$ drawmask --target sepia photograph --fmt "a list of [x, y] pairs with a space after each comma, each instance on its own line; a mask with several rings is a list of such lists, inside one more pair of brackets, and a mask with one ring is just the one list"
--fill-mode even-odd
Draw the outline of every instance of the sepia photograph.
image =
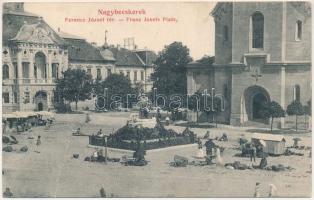
[[312, 119], [311, 115], [312, 81], [312, 30], [311, 11], [312, 5], [310, 1], [211, 1], [187, 2], [173, 1], [157, 2], [52, 2], [23, 1], [1, 3], [2, 8], [2, 79], [2, 197], [7, 198], [293, 198], [312, 198]]

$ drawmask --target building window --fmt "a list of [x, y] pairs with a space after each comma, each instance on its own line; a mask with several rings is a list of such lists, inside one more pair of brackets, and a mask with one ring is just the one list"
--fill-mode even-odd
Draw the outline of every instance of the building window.
[[255, 48], [263, 48], [264, 30], [264, 19], [263, 15], [259, 12], [255, 12], [252, 17], [252, 47]]
[[299, 85], [295, 85], [294, 88], [294, 99], [295, 101], [299, 101], [300, 103], [300, 86]]
[[10, 102], [9, 99], [9, 92], [3, 92], [2, 94], [3, 102], [5, 103], [9, 103]]
[[127, 76], [130, 80], [130, 71], [127, 71]]
[[101, 69], [99, 67], [97, 70], [97, 79], [102, 79], [101, 74]]
[[87, 70], [87, 74], [91, 75], [91, 68], [88, 68]]
[[24, 95], [24, 101], [25, 105], [26, 103], [30, 103], [30, 93], [29, 92], [25, 92]]
[[300, 41], [302, 38], [302, 22], [303, 21], [297, 20], [296, 25], [296, 30], [295, 37], [297, 41]]
[[225, 26], [223, 28], [223, 35], [224, 41], [228, 41], [228, 28], [229, 27]]
[[120, 75], [123, 75], [124, 74], [122, 70], [119, 71]]
[[137, 81], [137, 71], [134, 71], [134, 81]]
[[2, 76], [3, 80], [5, 79], [9, 79], [9, 66], [5, 64], [4, 66], [3, 64], [3, 70], [2, 68], [3, 72], [3, 78]]
[[23, 78], [27, 78], [28, 80], [29, 76], [29, 63], [23, 62], [22, 64], [22, 68]]
[[144, 71], [141, 71], [141, 79], [143, 82], [144, 78]]
[[109, 77], [112, 73], [111, 69], [107, 69], [107, 74]]

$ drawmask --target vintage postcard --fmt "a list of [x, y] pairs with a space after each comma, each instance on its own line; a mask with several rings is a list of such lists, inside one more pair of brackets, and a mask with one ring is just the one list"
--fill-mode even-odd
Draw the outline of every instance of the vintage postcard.
[[236, 1], [164, 2], [21, 2], [2, 2], [2, 68], [2, 196], [8, 198], [64, 198], [183, 197], [206, 198], [229, 197], [252, 198], [312, 197], [312, 120], [311, 116], [312, 80], [312, 12], [312, 4], [308, 1], [260, 1], [240, 2]]

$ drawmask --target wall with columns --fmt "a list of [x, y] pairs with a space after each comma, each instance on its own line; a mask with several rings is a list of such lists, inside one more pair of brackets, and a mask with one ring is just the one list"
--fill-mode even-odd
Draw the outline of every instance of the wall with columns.
[[[19, 44], [14, 44], [9, 47], [4, 45], [2, 55], [3, 61], [3, 65], [9, 65], [9, 79], [3, 80], [3, 92], [9, 92], [9, 103], [3, 103], [3, 112], [11, 112], [17, 110], [35, 110], [37, 105], [35, 105], [33, 100], [36, 93], [41, 90], [47, 92], [47, 104], [48, 108], [52, 108], [52, 104], [51, 100], [53, 96], [53, 88], [55, 88], [54, 80], [52, 77], [52, 63], [58, 63], [58, 75], [60, 78], [62, 74], [61, 72], [67, 68], [68, 60], [67, 50], [59, 46], [50, 44], [21, 43]], [[34, 75], [35, 54], [39, 52], [43, 53], [45, 57], [46, 78], [42, 78], [39, 74], [41, 70], [37, 71], [37, 79]], [[28, 63], [28, 74], [25, 79], [23, 76], [23, 63]], [[30, 103], [25, 103], [25, 92], [29, 92], [30, 99]], [[14, 100], [14, 94], [16, 94], [17, 104]], [[17, 76], [16, 73], [16, 66], [17, 68]]]

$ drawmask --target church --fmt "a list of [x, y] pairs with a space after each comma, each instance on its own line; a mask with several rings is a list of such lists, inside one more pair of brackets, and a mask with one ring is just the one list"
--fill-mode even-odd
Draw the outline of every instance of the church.
[[83, 38], [63, 32], [59, 29], [55, 32], [40, 16], [24, 11], [24, 3], [5, 3], [3, 6], [3, 33], [2, 42], [3, 46], [2, 57], [2, 113], [9, 113], [15, 111], [37, 111], [53, 109], [56, 80], [62, 77], [62, 72], [70, 68], [79, 68], [84, 70], [91, 75], [93, 79], [104, 79], [112, 73], [119, 73], [129, 77], [132, 85], [140, 84], [144, 92], [148, 92], [152, 86], [152, 82], [150, 76], [154, 69], [153, 63], [157, 56], [152, 50], [144, 49], [145, 50], [121, 48], [118, 46], [107, 45], [107, 38], [105, 35], [105, 43], [100, 47], [94, 44], [88, 42]]
[[[271, 101], [276, 101], [285, 109], [294, 100], [299, 100], [304, 106], [311, 98], [311, 39], [312, 35], [311, 28], [311, 6], [309, 2], [219, 2], [211, 12], [215, 22], [215, 60], [213, 65], [208, 65], [196, 61], [188, 64], [187, 69], [187, 91], [189, 95], [206, 89], [210, 92], [214, 87], [215, 93], [223, 95], [225, 108], [218, 116], [218, 122], [239, 126], [248, 124], [251, 122], [265, 122], [260, 115], [261, 104]], [[275, 121], [279, 127], [285, 127], [285, 117]]]

